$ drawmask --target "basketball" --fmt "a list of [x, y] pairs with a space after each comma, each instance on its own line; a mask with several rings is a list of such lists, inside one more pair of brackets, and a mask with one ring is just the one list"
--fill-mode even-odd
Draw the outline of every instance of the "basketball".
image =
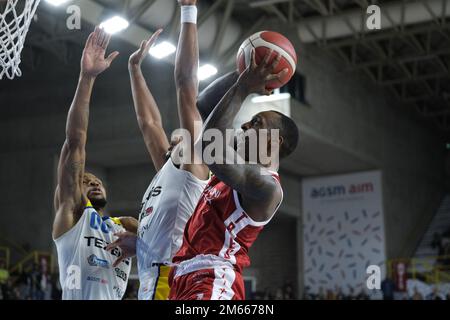
[[268, 52], [268, 51], [273, 50], [273, 54], [269, 62], [270, 63], [276, 58], [277, 54], [281, 54], [282, 58], [280, 63], [273, 73], [278, 73], [286, 68], [289, 70], [286, 75], [279, 79], [269, 82], [267, 88], [270, 89], [276, 89], [281, 87], [288, 83], [296, 71], [297, 59], [297, 55], [294, 47], [288, 39], [279, 33], [270, 31], [262, 31], [253, 35], [243, 42], [238, 52], [237, 58], [237, 62], [239, 73], [242, 73], [249, 66], [251, 59], [251, 52], [253, 48], [255, 48], [256, 64], [260, 64]]

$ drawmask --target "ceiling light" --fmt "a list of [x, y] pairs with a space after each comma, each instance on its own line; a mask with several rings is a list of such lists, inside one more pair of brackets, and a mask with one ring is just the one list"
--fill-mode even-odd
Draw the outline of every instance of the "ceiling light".
[[205, 80], [217, 74], [218, 73], [218, 69], [215, 67], [209, 64], [204, 64], [206, 65], [201, 66], [198, 71], [198, 79], [201, 81]]
[[149, 51], [150, 54], [154, 57], [158, 59], [162, 59], [176, 52], [176, 47], [172, 44], [166, 41], [164, 41], [152, 47]]
[[119, 32], [129, 27], [129, 22], [123, 18], [119, 16], [115, 16], [105, 21], [100, 24], [100, 28], [104, 29], [107, 33], [112, 34], [118, 33]]

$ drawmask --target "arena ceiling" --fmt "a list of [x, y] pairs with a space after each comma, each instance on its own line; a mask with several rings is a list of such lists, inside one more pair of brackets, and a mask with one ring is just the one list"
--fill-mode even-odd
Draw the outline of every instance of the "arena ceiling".
[[[450, 0], [381, 0], [377, 1], [363, 0], [200, 0], [199, 28], [201, 55], [203, 60], [214, 60], [217, 65], [232, 66], [238, 45], [249, 35], [262, 28], [268, 19], [277, 20], [287, 28], [295, 28], [302, 42], [320, 47], [341, 58], [350, 71], [362, 71], [376, 85], [385, 87], [394, 93], [400, 102], [405, 104], [445, 133], [450, 135]], [[117, 13], [127, 17], [133, 26], [123, 38], [134, 45], [161, 26], [166, 26], [165, 37], [175, 40], [179, 25], [179, 11], [175, 1], [161, 0], [79, 0], [71, 2], [82, 6], [83, 17], [88, 23], [97, 24], [108, 14]], [[40, 33], [34, 31], [30, 37], [30, 44], [59, 55], [62, 51], [70, 55], [67, 45], [82, 45], [81, 34], [73, 35], [66, 32], [63, 21], [52, 21], [50, 13], [54, 9], [42, 4], [46, 24], [41, 24]], [[382, 10], [382, 30], [369, 32], [365, 27], [366, 9], [369, 4], [377, 4]], [[66, 40], [66, 44], [62, 45], [60, 39]]]

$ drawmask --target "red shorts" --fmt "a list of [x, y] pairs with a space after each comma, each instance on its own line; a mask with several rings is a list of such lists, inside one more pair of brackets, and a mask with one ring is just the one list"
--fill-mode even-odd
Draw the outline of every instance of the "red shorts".
[[169, 297], [169, 300], [245, 300], [245, 291], [243, 279], [241, 274], [230, 268], [203, 269], [179, 276], [175, 278], [176, 267], [171, 270], [169, 281], [171, 289]]

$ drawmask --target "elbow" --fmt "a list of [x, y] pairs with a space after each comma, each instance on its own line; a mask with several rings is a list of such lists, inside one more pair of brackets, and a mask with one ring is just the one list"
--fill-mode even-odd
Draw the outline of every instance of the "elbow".
[[140, 117], [138, 117], [138, 124], [141, 131], [145, 132], [149, 130], [150, 129], [158, 127], [158, 128], [161, 127], [162, 129], [162, 124], [159, 122], [152, 120], [147, 119]]
[[80, 131], [78, 132], [67, 133], [66, 138], [65, 144], [70, 150], [75, 149], [84, 148], [86, 142], [87, 136], [86, 132]]

